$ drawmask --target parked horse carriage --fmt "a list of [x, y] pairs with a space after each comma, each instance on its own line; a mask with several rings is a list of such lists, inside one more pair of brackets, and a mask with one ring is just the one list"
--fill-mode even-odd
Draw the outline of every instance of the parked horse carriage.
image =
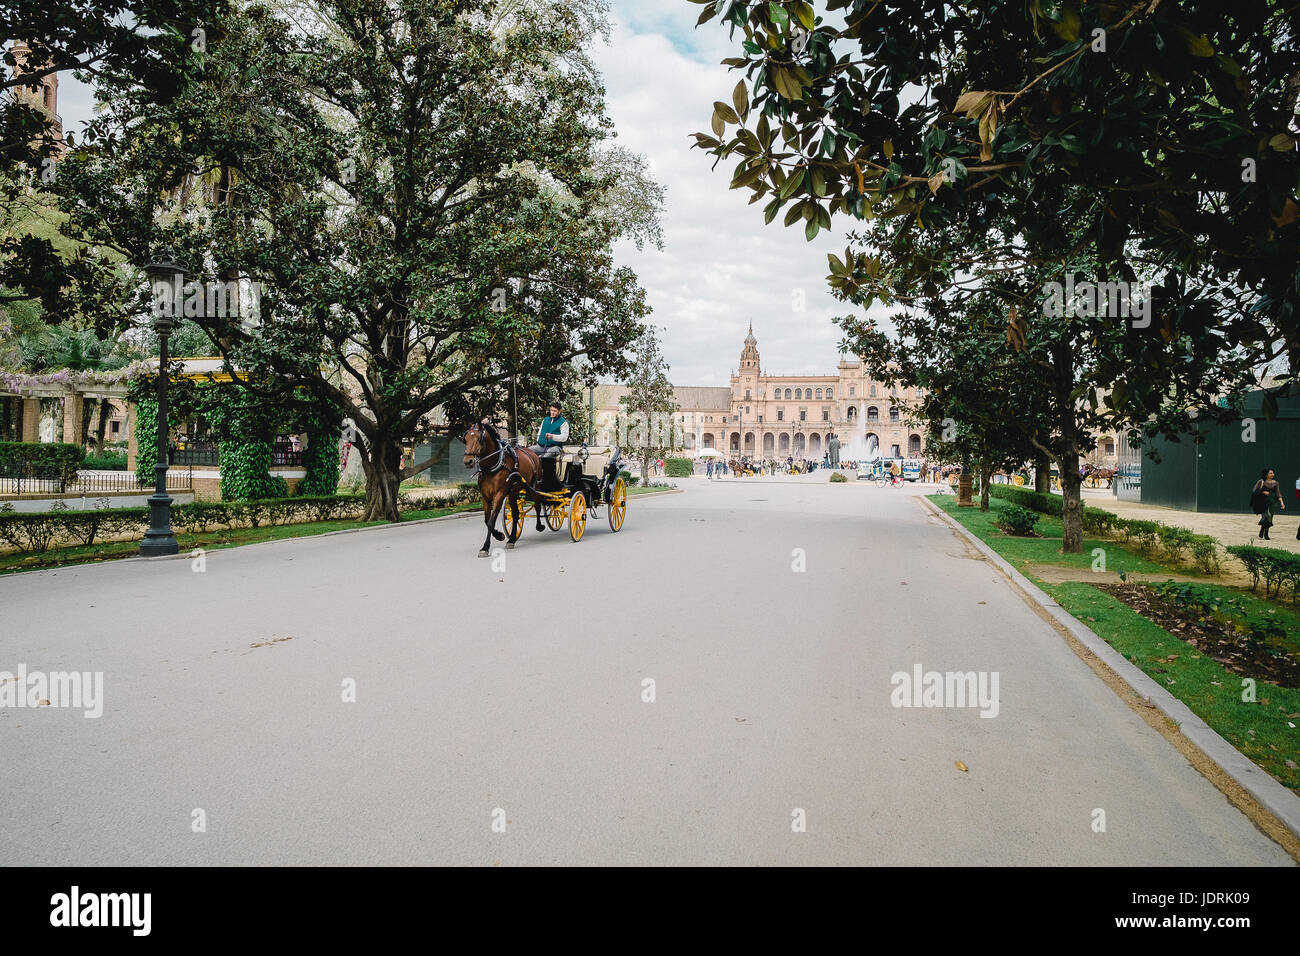
[[[465, 437], [467, 467], [478, 466], [478, 481], [488, 533], [479, 556], [487, 556], [491, 538], [508, 541], [506, 547], [512, 549], [522, 533], [525, 517], [535, 517], [537, 530], [562, 530], [567, 520], [572, 541], [579, 541], [585, 532], [588, 519], [598, 519], [600, 506], [605, 506], [611, 532], [620, 531], [626, 515], [627, 487], [623, 478], [620, 448], [592, 453], [586, 444], [565, 446], [559, 458], [537, 456], [530, 449], [502, 439], [489, 424], [481, 423], [470, 428]], [[502, 517], [505, 533], [496, 529], [498, 516]]]

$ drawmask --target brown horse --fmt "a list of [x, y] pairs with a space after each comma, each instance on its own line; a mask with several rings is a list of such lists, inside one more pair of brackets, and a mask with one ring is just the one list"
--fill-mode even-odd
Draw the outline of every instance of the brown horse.
[[[504, 506], [508, 506], [507, 530], [522, 526], [518, 516], [518, 498], [521, 491], [533, 502], [537, 516], [536, 530], [543, 531], [541, 499], [533, 494], [532, 489], [541, 474], [540, 460], [529, 448], [505, 443], [490, 424], [482, 422], [471, 427], [466, 434], [464, 463], [467, 468], [478, 467], [478, 485], [483, 504], [484, 518], [488, 532], [478, 556], [487, 558], [492, 538], [505, 539], [508, 535], [496, 530], [495, 526]], [[517, 533], [507, 539], [506, 549], [513, 549], [518, 537]]]

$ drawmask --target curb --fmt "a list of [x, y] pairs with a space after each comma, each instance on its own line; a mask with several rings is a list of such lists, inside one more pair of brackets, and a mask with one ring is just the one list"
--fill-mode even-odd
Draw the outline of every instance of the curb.
[[1295, 836], [1300, 837], [1300, 798], [1235, 748], [1179, 700], [1072, 615], [976, 536], [925, 497], [919, 497], [926, 507], [952, 528], [1023, 591], [1030, 600], [1071, 634], [1142, 699], [1156, 708], [1175, 724], [1180, 734], [1249, 794]]

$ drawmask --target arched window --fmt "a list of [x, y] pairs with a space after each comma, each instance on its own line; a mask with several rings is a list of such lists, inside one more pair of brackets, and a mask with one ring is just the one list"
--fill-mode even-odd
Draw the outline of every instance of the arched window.
[[874, 422], [879, 420], [879, 409], [875, 406], [870, 406], [867, 410], [867, 421]]
[[797, 388], [794, 395], [795, 399], [802, 399], [803, 396], [801, 388]]
[[897, 407], [891, 407], [889, 410], [889, 418], [891, 422], [899, 422], [899, 411]]
[[784, 398], [788, 399], [792, 398], [792, 391], [790, 388], [786, 388]]
[[816, 398], [821, 400], [823, 391], [821, 388], [816, 388]]
[[921, 451], [921, 438], [919, 434], [910, 434], [908, 441], [908, 451], [909, 457], [916, 457], [920, 455]]
[[827, 387], [826, 394], [826, 399], [833, 399], [833, 389]]

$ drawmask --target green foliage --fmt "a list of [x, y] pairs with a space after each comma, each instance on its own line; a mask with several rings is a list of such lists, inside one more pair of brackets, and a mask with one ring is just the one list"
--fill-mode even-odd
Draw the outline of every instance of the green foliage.
[[[378, 518], [391, 515], [403, 472], [398, 449], [427, 428], [427, 413], [442, 406], [450, 422], [462, 423], [512, 407], [511, 382], [555, 394], [569, 374], [556, 371], [579, 360], [590, 377], [625, 374], [627, 353], [650, 310], [634, 273], [614, 262], [613, 245], [622, 238], [654, 241], [659, 199], [642, 163], [605, 145], [612, 135], [602, 83], [587, 45], [607, 25], [603, 4], [453, 2], [374, 4], [366, 0], [328, 0], [312, 6], [309, 26], [286, 5], [240, 5], [220, 22], [220, 42], [210, 42], [203, 61], [205, 81], [162, 103], [123, 93], [112, 77], [95, 77], [104, 137], [94, 152], [73, 150], [53, 185], [67, 214], [65, 234], [144, 263], [163, 245], [188, 264], [230, 264], [263, 289], [260, 322], [204, 317], [203, 327], [252, 386], [290, 385], [339, 405], [363, 438], [352, 454], [362, 456]], [[534, 410], [519, 393], [521, 416]], [[110, 317], [130, 319], [119, 306]]]
[[273, 461], [273, 442], [262, 440], [239, 440], [232, 437], [222, 440], [219, 446], [219, 461], [221, 473], [221, 497], [228, 501], [237, 500], [282, 498], [287, 496], [287, 484], [284, 478], [268, 473]]
[[76, 478], [83, 452], [79, 446], [65, 443], [11, 442], [0, 442], [0, 477], [28, 477], [59, 481], [70, 481]]
[[136, 475], [140, 482], [147, 485], [155, 483], [155, 470], [157, 462], [158, 418], [158, 404], [153, 396], [141, 393], [136, 396], [134, 404], [135, 411], [134, 434], [136, 442], [137, 456]]
[[831, 483], [846, 483], [848, 480], [843, 473], [836, 471], [830, 476], [829, 481]]
[[1052, 494], [1044, 494], [1012, 485], [992, 484], [989, 489], [990, 496], [1001, 498], [1029, 509], [1058, 517], [1062, 516], [1062, 500], [1060, 496]]
[[669, 457], [665, 461], [665, 473], [667, 477], [688, 477], [692, 475], [694, 471], [693, 464], [690, 459]]
[[1290, 586], [1293, 601], [1300, 602], [1300, 555], [1274, 548], [1265, 548], [1245, 545], [1228, 547], [1226, 551], [1243, 563], [1252, 577], [1252, 592], [1263, 582], [1265, 597], [1278, 597], [1285, 586]]
[[1151, 590], [1175, 606], [1228, 625], [1250, 642], [1260, 644], [1276, 643], [1288, 637], [1287, 628], [1271, 614], [1254, 610], [1239, 597], [1231, 596], [1214, 589], [1207, 589], [1193, 582], [1168, 581], [1148, 586]]
[[[142, 537], [149, 521], [149, 508], [98, 508], [72, 511], [61, 500], [48, 512], [16, 513], [10, 505], [0, 506], [0, 541], [22, 553], [43, 553], [53, 546], [91, 545], [96, 541], [125, 536]], [[203, 502], [174, 504], [171, 509], [173, 529], [178, 532], [206, 532], [228, 527], [258, 527], [361, 518], [365, 509], [365, 495], [337, 495], [333, 496], [301, 496], [213, 503]], [[398, 500], [401, 511], [416, 510], [416, 504], [404, 497]]]
[[995, 522], [998, 527], [1010, 534], [1018, 536], [1028, 536], [1034, 533], [1035, 527], [1040, 519], [1039, 514], [1027, 508], [1013, 504], [1001, 509]]
[[81, 462], [81, 468], [89, 470], [125, 470], [127, 466], [127, 455], [122, 452], [106, 451], [103, 455], [96, 455], [88, 452]]

